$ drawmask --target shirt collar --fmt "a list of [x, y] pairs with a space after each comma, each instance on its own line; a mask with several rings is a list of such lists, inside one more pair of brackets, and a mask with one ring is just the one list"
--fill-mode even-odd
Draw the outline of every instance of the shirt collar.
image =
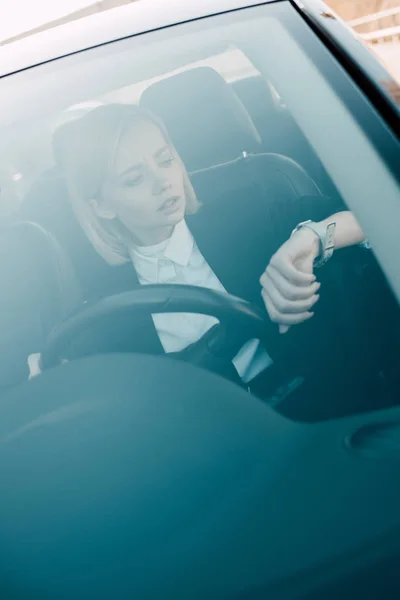
[[193, 237], [184, 220], [181, 220], [175, 227], [171, 236], [168, 241], [164, 251], [164, 257], [181, 266], [187, 266], [189, 262], [193, 249], [194, 242]]
[[193, 237], [185, 221], [186, 220], [182, 220], [175, 226], [171, 236], [168, 240], [152, 246], [135, 246], [131, 251], [131, 258], [139, 277], [153, 283], [158, 282], [159, 278], [160, 260], [167, 260], [177, 265], [184, 266], [188, 265], [193, 250], [194, 242]]

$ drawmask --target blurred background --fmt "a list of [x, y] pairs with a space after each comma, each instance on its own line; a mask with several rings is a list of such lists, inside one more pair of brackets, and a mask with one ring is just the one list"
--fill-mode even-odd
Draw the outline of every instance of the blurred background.
[[[339, 15], [354, 31], [379, 57], [395, 77], [400, 81], [400, 0], [326, 0], [329, 7]], [[15, 0], [11, 3], [7, 0], [0, 0], [0, 10], [3, 6], [0, 24], [0, 45], [6, 44], [12, 41], [57, 25], [86, 16], [93, 13], [111, 9], [132, 2], [146, 2], [146, 0], [51, 0], [34, 0]]]
[[396, 78], [400, 81], [400, 0], [327, 0], [327, 4], [344, 20], [379, 57]]

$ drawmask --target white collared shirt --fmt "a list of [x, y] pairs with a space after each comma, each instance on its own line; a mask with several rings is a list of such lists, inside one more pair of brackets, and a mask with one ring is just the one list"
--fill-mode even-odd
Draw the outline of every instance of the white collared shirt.
[[[224, 287], [201, 254], [185, 221], [183, 220], [176, 225], [170, 238], [156, 245], [150, 246], [134, 247], [131, 251], [131, 258], [141, 284], [169, 283], [174, 284], [183, 284], [204, 287], [217, 291], [226, 292]], [[218, 323], [217, 319], [206, 315], [179, 313], [169, 313], [152, 315], [155, 327], [165, 352], [176, 352], [199, 340], [211, 327]], [[248, 382], [270, 365], [272, 361], [264, 349], [260, 347], [259, 340], [250, 340], [242, 348], [233, 361], [235, 367], [244, 382]]]

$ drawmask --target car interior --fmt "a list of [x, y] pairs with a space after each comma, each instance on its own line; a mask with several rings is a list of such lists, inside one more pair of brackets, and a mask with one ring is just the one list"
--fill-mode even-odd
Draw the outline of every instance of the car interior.
[[[291, 203], [295, 214], [296, 201], [305, 196], [341, 198], [330, 177], [273, 86], [245, 60], [245, 75], [231, 81], [215, 69], [216, 59], [212, 56], [153, 79], [103, 95], [109, 101], [134, 101], [157, 116], [165, 125], [187, 169], [197, 196], [202, 205], [211, 211], [206, 218], [219, 218], [218, 214], [235, 214], [238, 224], [245, 208], [244, 199], [256, 189], [277, 206], [282, 198]], [[10, 332], [1, 340], [6, 348], [16, 331], [24, 329], [23, 342], [18, 344], [3, 363], [2, 389], [26, 379], [28, 374], [26, 358], [31, 352], [45, 352], [51, 331], [69, 314], [74, 315], [94, 300], [130, 289], [131, 283], [125, 270], [109, 268], [95, 252], [73, 215], [66, 185], [56, 166], [51, 166], [36, 174], [21, 200], [19, 210], [12, 212], [11, 225], [6, 218], [0, 240], [7, 248], [10, 238], [21, 251], [32, 235], [39, 259], [33, 252], [13, 266], [13, 281], [3, 299], [4, 305], [13, 307], [12, 314], [5, 309], [1, 314], [3, 330]], [[352, 402], [345, 393], [343, 403], [333, 399], [321, 409], [320, 403], [310, 406], [308, 385], [297, 386], [305, 374], [289, 370], [278, 378], [274, 368], [261, 395], [285, 414], [299, 419], [314, 420], [395, 404], [395, 367], [390, 360], [395, 355], [396, 337], [388, 323], [396, 321], [397, 305], [371, 252], [353, 249], [343, 253], [331, 266], [327, 285], [331, 285], [331, 297], [321, 322], [331, 333], [325, 335], [326, 343], [336, 348], [331, 361], [351, 356], [353, 385], [360, 385], [360, 392], [352, 394]], [[127, 332], [126, 313], [116, 326], [117, 320], [110, 321], [100, 337], [90, 328], [75, 347], [78, 356], [108, 351], [147, 351], [137, 318], [131, 325], [141, 343], [133, 344]], [[378, 323], [374, 310], [377, 293], [381, 305], [385, 305], [385, 323]], [[283, 240], [290, 234], [294, 220], [282, 214]], [[203, 349], [209, 346], [208, 337], [191, 361], [207, 364]], [[48, 293], [48, 287], [43, 282], [52, 279], [53, 294]], [[230, 230], [238, 225], [233, 217], [227, 222]], [[7, 264], [2, 264], [3, 278], [9, 277]], [[26, 305], [27, 293], [21, 292], [30, 289], [29, 310]], [[349, 388], [349, 382], [343, 376], [343, 389]], [[260, 256], [260, 274], [265, 266]], [[24, 276], [28, 271], [35, 284]], [[374, 323], [374, 338], [371, 333], [370, 323]], [[64, 291], [71, 288], [64, 303]], [[362, 343], [368, 330], [368, 344]], [[316, 369], [323, 380], [322, 367]], [[235, 290], [234, 271], [231, 290]], [[228, 50], [226, 65], [231, 64]], [[365, 378], [366, 368], [372, 377]], [[55, 125], [47, 123], [47, 130]]]
[[[270, 231], [267, 219], [260, 235], [268, 256], [277, 237], [285, 241], [298, 221], [298, 209], [305, 197], [318, 205], [327, 197], [340, 206], [347, 204], [336, 182], [275, 79], [252, 62], [246, 46], [232, 34], [194, 40], [177, 38], [166, 50], [162, 43], [169, 27], [154, 56], [145, 41], [126, 40], [109, 45], [37, 67], [4, 80], [0, 143], [0, 281], [6, 282], [0, 295], [0, 423], [2, 490], [0, 497], [0, 596], [6, 598], [46, 598], [154, 598], [307, 600], [362, 597], [368, 599], [398, 597], [398, 534], [399, 368], [400, 321], [398, 303], [371, 249], [358, 246], [339, 251], [320, 272], [324, 293], [306, 336], [294, 328], [287, 335], [288, 354], [267, 368], [261, 387], [250, 391], [223, 366], [251, 336], [264, 341], [267, 350], [278, 329], [262, 313], [262, 298], [253, 305], [241, 298], [241, 290], [257, 292], [259, 283], [236, 277], [237, 256], [251, 256], [255, 222], [267, 213], [280, 215], [282, 231]], [[136, 104], [152, 112], [165, 126], [185, 166], [202, 207], [197, 216], [203, 227], [214, 221], [220, 225], [221, 237], [215, 240], [215, 261], [227, 258], [218, 255], [219, 245], [233, 256], [227, 296], [191, 286], [137, 285], [131, 276], [131, 265], [110, 268], [95, 251], [73, 213], [66, 181], [58, 167], [51, 137], [60, 125], [110, 101]], [[185, 354], [150, 356], [143, 317], [167, 310], [210, 314], [221, 321]], [[42, 374], [29, 380], [28, 355], [40, 353]], [[260, 274], [265, 267], [265, 256], [253, 257]], [[306, 359], [291, 364], [293, 354]]]

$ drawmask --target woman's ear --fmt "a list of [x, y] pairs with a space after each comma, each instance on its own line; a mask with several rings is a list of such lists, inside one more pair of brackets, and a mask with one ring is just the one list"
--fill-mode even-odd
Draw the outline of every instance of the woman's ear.
[[105, 204], [101, 203], [96, 199], [93, 199], [89, 201], [89, 202], [92, 207], [95, 211], [97, 216], [100, 218], [108, 220], [112, 220], [116, 218], [116, 213], [111, 208], [106, 206]]

